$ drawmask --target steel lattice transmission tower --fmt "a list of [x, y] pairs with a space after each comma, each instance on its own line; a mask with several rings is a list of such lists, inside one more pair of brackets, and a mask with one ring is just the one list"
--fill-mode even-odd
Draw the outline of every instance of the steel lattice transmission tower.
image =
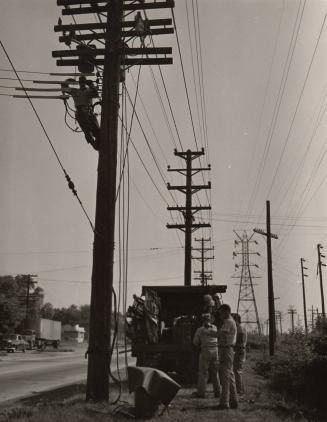
[[259, 277], [251, 274], [251, 267], [253, 266], [259, 268], [257, 264], [250, 264], [250, 255], [261, 255], [257, 252], [251, 252], [248, 246], [252, 243], [258, 244], [256, 240], [252, 240], [253, 235], [249, 238], [246, 231], [244, 229], [242, 236], [234, 230], [235, 235], [239, 238], [234, 241], [235, 247], [241, 244], [241, 251], [233, 251], [233, 258], [238, 255], [242, 255], [242, 263], [235, 264], [235, 269], [240, 269], [240, 275], [234, 276], [232, 277], [240, 279], [239, 288], [239, 293], [237, 307], [237, 312], [241, 317], [242, 323], [247, 325], [249, 331], [253, 331], [254, 327], [259, 334], [261, 334], [261, 329], [258, 312], [255, 296], [254, 289], [253, 279]]

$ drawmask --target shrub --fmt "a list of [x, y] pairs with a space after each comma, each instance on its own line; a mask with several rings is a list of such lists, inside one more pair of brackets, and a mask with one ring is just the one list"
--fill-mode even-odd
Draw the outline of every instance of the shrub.
[[260, 374], [270, 379], [270, 387], [282, 394], [288, 396], [295, 398], [315, 409], [322, 414], [327, 413], [327, 402], [325, 398], [327, 387], [327, 336], [313, 336], [308, 338], [302, 332], [296, 332], [293, 334], [283, 335], [278, 342], [278, 347], [275, 356], [263, 360], [256, 363], [256, 371]]

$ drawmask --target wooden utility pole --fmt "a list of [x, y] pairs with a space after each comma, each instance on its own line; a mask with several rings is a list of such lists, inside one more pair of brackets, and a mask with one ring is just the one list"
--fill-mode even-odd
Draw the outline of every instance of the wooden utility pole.
[[273, 356], [274, 354], [274, 345], [276, 338], [275, 312], [273, 282], [272, 261], [271, 242], [271, 238], [278, 239], [277, 235], [271, 233], [270, 210], [270, 201], [266, 200], [266, 232], [260, 229], [254, 229], [254, 232], [261, 234], [267, 237], [267, 259], [268, 281], [268, 298], [269, 320], [269, 347], [270, 355]]
[[34, 279], [32, 278], [37, 276], [35, 275], [28, 274], [27, 276], [26, 274], [26, 292], [25, 307], [26, 305], [25, 314], [25, 328], [29, 328], [29, 321], [30, 301], [30, 291], [31, 287], [33, 288], [36, 283], [37, 285], [37, 281], [33, 280]]
[[325, 258], [325, 255], [322, 255], [321, 250], [324, 247], [320, 244], [317, 245], [318, 259], [318, 268], [320, 283], [321, 300], [322, 308], [322, 316], [324, 320], [326, 317], [325, 311], [324, 294], [323, 286], [322, 273], [322, 266], [326, 266], [326, 264], [322, 263], [321, 258]]
[[179, 229], [185, 232], [185, 253], [184, 276], [184, 286], [191, 286], [192, 272], [192, 232], [203, 227], [211, 227], [210, 223], [194, 223], [194, 217], [195, 213], [201, 210], [210, 210], [212, 206], [192, 206], [192, 195], [203, 189], [211, 189], [211, 184], [209, 181], [207, 185], [196, 185], [192, 183], [192, 177], [201, 171], [207, 171], [212, 170], [210, 166], [203, 168], [192, 168], [192, 161], [197, 158], [204, 155], [204, 147], [202, 150], [193, 152], [189, 149], [185, 152], [178, 152], [175, 148], [174, 154], [186, 161], [186, 169], [173, 169], [168, 166], [168, 171], [177, 172], [185, 176], [186, 178], [186, 185], [180, 186], [171, 186], [170, 183], [167, 183], [168, 190], [176, 190], [185, 194], [186, 198], [186, 202], [184, 207], [178, 206], [166, 208], [170, 211], [180, 211], [184, 217], [184, 224], [167, 224], [166, 227], [170, 229]]
[[306, 336], [308, 333], [308, 326], [307, 319], [306, 306], [306, 302], [305, 287], [304, 278], [308, 276], [305, 273], [304, 275], [304, 270], [305, 270], [309, 269], [306, 267], [305, 268], [303, 264], [305, 261], [304, 257], [300, 259], [301, 265], [301, 269], [302, 283], [303, 299], [304, 317], [305, 330]]
[[295, 330], [294, 323], [294, 317], [297, 312], [291, 305], [290, 308], [288, 310], [288, 314], [290, 315], [291, 319], [291, 330], [293, 334]]
[[312, 305], [311, 309], [308, 309], [308, 310], [311, 314], [311, 331], [315, 330], [314, 329], [314, 315], [315, 313], [313, 305]]
[[[132, 48], [136, 37], [144, 38], [149, 35], [173, 33], [173, 28], [165, 27], [172, 24], [171, 19], [148, 20], [144, 17], [144, 30], [136, 29], [136, 18], [123, 22], [123, 13], [129, 16], [132, 12], [175, 7], [173, 0], [132, 2], [125, 0], [113, 0], [106, 2], [102, 0], [57, 0], [57, 4], [64, 7], [61, 15], [68, 16], [94, 14], [104, 16], [103, 22], [62, 25], [61, 20], [55, 27], [55, 32], [63, 32], [59, 39], [71, 48], [71, 44], [77, 44], [77, 48], [63, 51], [53, 51], [52, 56], [58, 58], [57, 66], [78, 66], [80, 72], [85, 73], [97, 66], [97, 73], [102, 70], [99, 66], [103, 66], [103, 77], [101, 108], [101, 124], [99, 144], [98, 174], [96, 200], [96, 210], [94, 236], [90, 315], [90, 321], [86, 399], [98, 401], [109, 401], [109, 378], [112, 349], [111, 329], [112, 324], [112, 306], [115, 218], [117, 154], [117, 144], [119, 109], [119, 86], [121, 73], [133, 65], [172, 64], [172, 58], [165, 56], [171, 53], [171, 48], [145, 48], [143, 43], [140, 48]], [[89, 42], [105, 40], [105, 46], [100, 48]], [[127, 46], [131, 39], [132, 47]], [[160, 28], [152, 29], [152, 25]], [[148, 56], [154, 54], [154, 59]], [[164, 55], [161, 59], [158, 54]]]
[[118, 0], [113, 0], [108, 3], [104, 66], [103, 79], [100, 141], [98, 167], [98, 175], [96, 201], [95, 231], [93, 249], [93, 262], [90, 313], [90, 321], [86, 399], [108, 400], [111, 344], [111, 326], [114, 248], [116, 181], [118, 121], [119, 103], [119, 89], [121, 62], [122, 57], [119, 51], [121, 46], [122, 14], [122, 2]]
[[281, 335], [282, 333], [282, 315], [281, 311], [275, 311], [275, 321], [277, 326], [279, 323], [279, 331]]
[[210, 242], [212, 238], [204, 239], [206, 238], [196, 239], [197, 238], [193, 239], [197, 242], [201, 242], [201, 248], [192, 248], [193, 251], [197, 251], [201, 252], [201, 256], [192, 256], [192, 258], [201, 262], [201, 270], [199, 271], [194, 271], [195, 274], [199, 274], [199, 277], [196, 277], [195, 280], [199, 280], [203, 286], [207, 285], [207, 281], [212, 279], [212, 271], [205, 270], [205, 262], [211, 259], [214, 259], [214, 256], [210, 257], [206, 256], [207, 251], [213, 251], [215, 247], [205, 248], [205, 242]]

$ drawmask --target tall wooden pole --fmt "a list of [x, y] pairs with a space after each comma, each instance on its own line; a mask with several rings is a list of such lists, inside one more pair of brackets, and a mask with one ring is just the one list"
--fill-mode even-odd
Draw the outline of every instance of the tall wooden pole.
[[322, 272], [322, 266], [324, 266], [327, 264], [323, 264], [321, 260], [321, 257], [325, 257], [325, 256], [321, 254], [322, 245], [320, 244], [317, 245], [318, 257], [318, 265], [320, 284], [321, 299], [322, 309], [322, 316], [325, 320], [326, 315], [325, 312], [324, 293], [323, 287]]
[[308, 325], [307, 321], [306, 304], [305, 285], [304, 281], [304, 277], [306, 276], [304, 273], [304, 269], [308, 269], [302, 265], [305, 260], [302, 257], [301, 259], [301, 267], [302, 285], [303, 298], [304, 316], [305, 330], [306, 336], [308, 333]]
[[101, 127], [98, 167], [98, 175], [96, 201], [96, 211], [91, 296], [87, 383], [86, 398], [98, 401], [109, 399], [109, 372], [111, 349], [111, 326], [114, 248], [115, 216], [116, 178], [117, 156], [117, 142], [119, 99], [119, 83], [121, 63], [121, 53], [120, 55], [122, 20], [122, 0], [111, 0], [108, 5], [104, 69], [103, 76]]
[[192, 210], [192, 154], [191, 150], [186, 150], [186, 193], [185, 216], [185, 254], [184, 277], [184, 286], [191, 286], [192, 272], [192, 221], [193, 217]]
[[267, 243], [267, 260], [268, 282], [268, 298], [269, 320], [269, 347], [270, 355], [274, 355], [274, 345], [276, 338], [275, 312], [274, 299], [273, 279], [272, 268], [272, 263], [271, 240], [271, 235], [270, 212], [270, 201], [266, 201], [266, 221]]

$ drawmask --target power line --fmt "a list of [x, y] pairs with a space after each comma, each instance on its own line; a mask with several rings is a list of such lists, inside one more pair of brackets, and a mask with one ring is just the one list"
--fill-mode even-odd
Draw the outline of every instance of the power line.
[[267, 197], [269, 197], [276, 177], [282, 161], [285, 152], [294, 123], [296, 115], [298, 111], [303, 95], [309, 76], [314, 60], [317, 50], [326, 21], [327, 14], [326, 13], [315, 45], [315, 46], [306, 75], [300, 94], [296, 107], [294, 112], [289, 130], [283, 146], [282, 152], [281, 154], [276, 168], [274, 174], [268, 193]]
[[178, 33], [176, 23], [175, 16], [173, 8], [171, 8], [171, 12], [172, 14], [175, 31], [176, 38], [178, 47], [178, 49], [180, 60], [182, 72], [184, 84], [185, 89], [187, 98], [188, 107], [190, 115], [193, 133], [196, 146], [199, 151], [199, 148], [196, 136], [194, 123], [193, 118], [190, 101], [187, 85], [182, 56]]
[[65, 169], [53, 144], [42, 122], [40, 117], [23, 84], [5, 48], [1, 40], [0, 41], [1, 46], [20, 84], [23, 89], [32, 108], [46, 137], [59, 165], [63, 172], [69, 188], [70, 189], [80, 205], [93, 231], [94, 231], [94, 227], [92, 222], [75, 188], [75, 186], [70, 177]]
[[283, 70], [283, 72], [276, 100], [274, 107], [272, 119], [270, 124], [263, 154], [262, 155], [254, 187], [249, 202], [248, 209], [247, 213], [250, 213], [254, 206], [255, 201], [262, 178], [263, 174], [266, 164], [274, 131], [276, 126], [280, 108], [281, 104], [284, 94], [295, 49], [301, 24], [305, 6], [306, 0], [305, 1], [300, 15], [302, 0], [300, 0], [299, 7], [298, 7], [296, 19], [295, 19], [293, 28], [292, 35], [288, 51]]

